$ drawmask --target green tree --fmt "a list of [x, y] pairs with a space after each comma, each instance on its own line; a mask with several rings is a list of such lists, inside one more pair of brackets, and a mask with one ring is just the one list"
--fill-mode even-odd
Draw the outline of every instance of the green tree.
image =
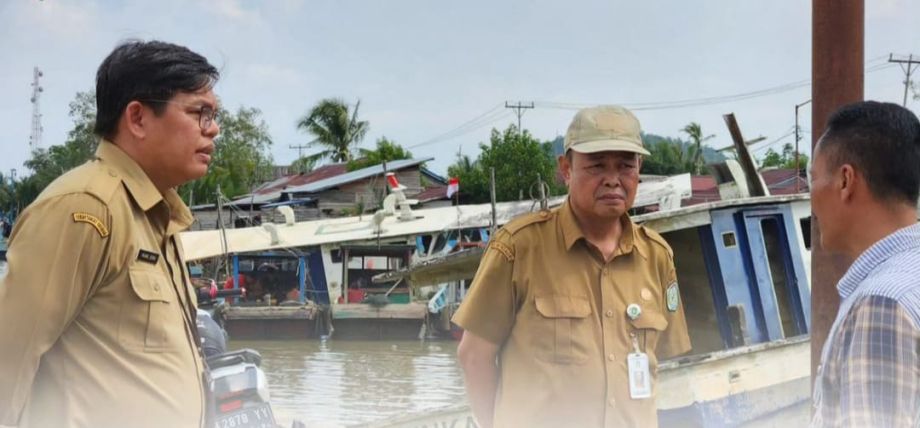
[[[642, 134], [644, 144], [650, 155], [644, 157], [641, 172], [645, 174], [662, 175], [672, 175], [686, 173], [695, 173], [697, 166], [705, 162], [720, 162], [726, 158], [723, 154], [708, 146], [701, 144], [708, 138], [701, 138], [699, 151], [696, 149], [694, 143], [683, 141], [679, 139], [651, 134]], [[703, 173], [701, 166], [699, 173]], [[699, 159], [696, 157], [699, 152]]]
[[[783, 145], [781, 153], [776, 152], [771, 148], [766, 151], [761, 162], [761, 168], [781, 168], [792, 169], [796, 168], [796, 158], [793, 146], [790, 142]], [[804, 171], [808, 162], [808, 158], [806, 155], [799, 153], [798, 158], [799, 158], [798, 165], [799, 171]]]
[[528, 131], [518, 132], [516, 126], [512, 125], [502, 132], [492, 129], [489, 145], [480, 143], [481, 153], [475, 162], [466, 156], [459, 156], [456, 162], [448, 168], [448, 175], [459, 178], [461, 189], [461, 201], [469, 203], [484, 203], [490, 200], [489, 186], [490, 180], [490, 168], [495, 168], [496, 196], [497, 201], [507, 201], [518, 200], [522, 193], [525, 198], [538, 197], [539, 191], [537, 184], [538, 175], [549, 187], [549, 196], [564, 193], [564, 187], [556, 181], [556, 160], [553, 154], [551, 141], [542, 143], [534, 138]]
[[715, 137], [715, 135], [709, 135], [704, 137], [700, 125], [695, 122], [691, 122], [680, 130], [687, 134], [690, 139], [690, 158], [691, 172], [696, 175], [701, 174], [703, 167], [703, 145], [702, 143]]
[[96, 118], [95, 97], [94, 91], [78, 92], [69, 105], [69, 114], [75, 125], [69, 132], [63, 145], [53, 145], [46, 149], [35, 150], [24, 164], [33, 171], [31, 175], [16, 183], [16, 189], [15, 194], [19, 205], [24, 207], [33, 201], [47, 185], [65, 172], [84, 163], [92, 157], [100, 140], [93, 132]]
[[342, 99], [323, 99], [310, 110], [308, 114], [300, 119], [297, 124], [298, 129], [306, 132], [315, 138], [307, 144], [310, 146], [320, 146], [324, 150], [310, 157], [317, 159], [329, 158], [334, 162], [347, 162], [352, 160], [352, 151], [363, 139], [369, 129], [369, 122], [358, 120], [359, 100], [351, 113], [347, 104]]
[[313, 171], [319, 162], [319, 159], [309, 156], [304, 156], [294, 161], [291, 165], [291, 169], [292, 173], [298, 173], [305, 174]]
[[376, 149], [359, 149], [360, 154], [360, 158], [349, 161], [347, 167], [349, 171], [360, 169], [376, 165], [395, 160], [409, 159], [413, 158], [411, 152], [394, 142], [389, 140], [384, 136], [377, 140], [376, 145]]
[[209, 168], [208, 174], [200, 179], [184, 184], [180, 189], [180, 193], [187, 202], [197, 204], [215, 202], [218, 184], [223, 195], [231, 199], [250, 192], [256, 185], [271, 178], [273, 161], [270, 152], [272, 143], [267, 124], [261, 118], [260, 109], [240, 107], [234, 114], [221, 108], [218, 114], [221, 134], [215, 139], [215, 148]]

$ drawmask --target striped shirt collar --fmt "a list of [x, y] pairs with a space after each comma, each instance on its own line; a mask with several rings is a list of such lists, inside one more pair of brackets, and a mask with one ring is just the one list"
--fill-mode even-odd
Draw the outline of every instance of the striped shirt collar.
[[860, 255], [847, 271], [836, 287], [842, 300], [851, 296], [875, 268], [894, 255], [920, 246], [920, 222], [897, 230], [874, 244]]

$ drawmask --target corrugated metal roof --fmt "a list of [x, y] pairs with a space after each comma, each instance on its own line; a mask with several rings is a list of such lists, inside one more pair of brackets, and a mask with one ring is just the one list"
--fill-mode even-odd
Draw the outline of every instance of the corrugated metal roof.
[[[313, 193], [340, 186], [352, 182], [383, 174], [383, 165], [377, 165], [365, 168], [299, 186], [289, 187], [283, 190], [284, 193]], [[423, 159], [413, 159], [393, 161], [387, 163], [387, 171], [394, 171], [414, 166], [433, 160], [435, 158], [425, 158]]]

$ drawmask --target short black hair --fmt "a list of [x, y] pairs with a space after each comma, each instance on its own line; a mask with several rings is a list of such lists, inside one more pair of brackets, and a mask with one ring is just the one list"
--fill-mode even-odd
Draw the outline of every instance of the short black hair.
[[[96, 95], [97, 115], [94, 131], [98, 136], [110, 139], [114, 137], [118, 122], [125, 108], [131, 101], [160, 100], [169, 100], [178, 92], [193, 92], [212, 87], [219, 78], [219, 71], [203, 57], [185, 47], [160, 41], [128, 40], [120, 44], [107, 56], [98, 69], [96, 79]], [[152, 107], [157, 114], [161, 113], [165, 107], [162, 103], [153, 103]]]
[[920, 189], [920, 120], [909, 110], [896, 104], [871, 101], [863, 101], [844, 106], [832, 114], [820, 143], [819, 151], [825, 153], [829, 169], [834, 169], [844, 164], [850, 164], [864, 176], [870, 190], [879, 200], [906, 203], [916, 206]]

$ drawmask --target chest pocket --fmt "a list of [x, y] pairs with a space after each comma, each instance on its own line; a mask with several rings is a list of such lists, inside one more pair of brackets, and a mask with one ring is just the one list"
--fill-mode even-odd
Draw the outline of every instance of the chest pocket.
[[530, 332], [537, 358], [546, 362], [561, 364], [577, 364], [585, 362], [589, 358], [592, 347], [592, 336], [591, 321], [592, 306], [588, 297], [563, 295], [536, 296], [534, 302], [537, 314], [534, 329]]
[[177, 349], [184, 339], [185, 332], [180, 305], [175, 296], [171, 283], [164, 273], [151, 269], [131, 268], [129, 271], [130, 291], [122, 306], [119, 329], [119, 342], [128, 348], [153, 352], [162, 352]]
[[662, 332], [664, 332], [669, 324], [662, 312], [657, 307], [645, 307], [639, 317], [634, 320], [628, 320], [632, 328], [632, 332], [636, 334], [639, 341], [640, 349], [649, 354], [650, 358], [654, 358], [658, 340]]

